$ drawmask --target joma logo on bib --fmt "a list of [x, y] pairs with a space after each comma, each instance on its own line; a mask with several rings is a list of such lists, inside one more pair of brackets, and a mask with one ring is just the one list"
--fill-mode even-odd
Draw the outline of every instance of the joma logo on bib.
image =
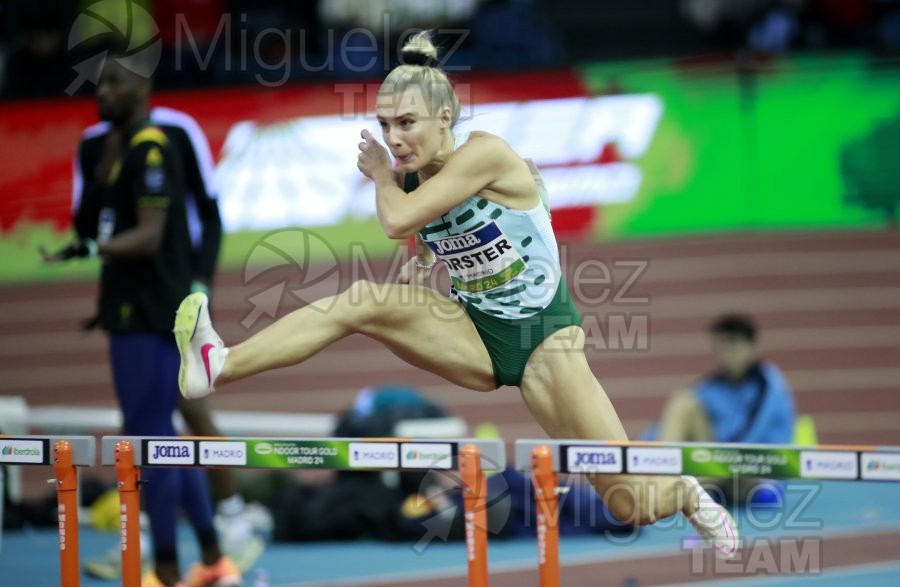
[[527, 266], [524, 260], [494, 221], [472, 232], [427, 242], [428, 246], [446, 263], [450, 272], [453, 285], [458, 291], [473, 293], [487, 291], [506, 284], [525, 270]]
[[442, 239], [434, 241], [434, 249], [437, 254], [444, 254], [449, 253], [463, 249], [467, 249], [475, 245], [482, 244], [476, 234], [468, 234]]

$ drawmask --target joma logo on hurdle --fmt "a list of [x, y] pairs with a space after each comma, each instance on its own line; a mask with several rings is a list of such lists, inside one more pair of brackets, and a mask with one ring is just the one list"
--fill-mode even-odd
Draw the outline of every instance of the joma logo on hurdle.
[[576, 459], [575, 466], [588, 465], [613, 465], [617, 464], [617, 455], [610, 452], [605, 453], [601, 452], [594, 452], [590, 453], [582, 452], [577, 454]]
[[148, 448], [148, 462], [152, 464], [181, 464], [192, 465], [194, 458], [193, 444], [186, 442], [150, 442]]
[[162, 458], [188, 458], [191, 456], [189, 448], [186, 446], [172, 446], [158, 445], [154, 447], [154, 452], [152, 456], [153, 459]]

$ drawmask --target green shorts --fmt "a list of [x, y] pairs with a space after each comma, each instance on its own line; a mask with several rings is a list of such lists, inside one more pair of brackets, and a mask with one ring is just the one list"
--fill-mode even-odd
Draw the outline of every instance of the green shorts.
[[533, 316], [519, 319], [508, 319], [487, 314], [479, 310], [472, 304], [463, 304], [464, 309], [474, 324], [490, 356], [497, 386], [505, 385], [520, 386], [527, 362], [535, 348], [551, 335], [557, 331], [570, 326], [582, 326], [582, 319], [571, 298], [564, 280], [561, 280], [557, 291], [548, 307]]

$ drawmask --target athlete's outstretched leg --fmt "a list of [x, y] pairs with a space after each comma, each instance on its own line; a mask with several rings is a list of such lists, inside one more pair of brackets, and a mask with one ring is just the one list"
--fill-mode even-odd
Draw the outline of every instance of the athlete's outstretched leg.
[[194, 293], [181, 303], [174, 330], [183, 361], [179, 377], [182, 393], [188, 397], [200, 397], [211, 392], [214, 385], [236, 381], [257, 373], [300, 363], [340, 339], [354, 333], [360, 333], [384, 343], [390, 350], [409, 363], [439, 375], [461, 386], [485, 391], [495, 388], [490, 358], [474, 326], [459, 304], [425, 287], [358, 281], [336, 296], [321, 299], [308, 306], [292, 312], [238, 345], [227, 349], [212, 327], [208, 314], [206, 296]]

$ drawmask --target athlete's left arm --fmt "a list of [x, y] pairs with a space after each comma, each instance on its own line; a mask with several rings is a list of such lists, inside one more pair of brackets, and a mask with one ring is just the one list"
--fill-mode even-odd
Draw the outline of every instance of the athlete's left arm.
[[182, 132], [178, 134], [184, 165], [186, 194], [193, 198], [202, 228], [202, 236], [199, 247], [194, 256], [194, 280], [201, 283], [207, 288], [211, 285], [217, 264], [222, 238], [222, 225], [213, 178], [214, 174], [214, 159], [207, 139], [202, 129], [192, 117], [182, 113], [178, 125]]
[[137, 223], [134, 227], [120, 232], [104, 243], [98, 243], [98, 254], [114, 257], [137, 257], [152, 256], [159, 250], [164, 234], [173, 187], [171, 183], [177, 179], [171, 169], [171, 163], [165, 159], [172, 155], [161, 145], [154, 142], [146, 142], [137, 146], [135, 156], [139, 162], [133, 183], [129, 187], [131, 191], [130, 196], [136, 208]]
[[[376, 183], [376, 205], [378, 217], [387, 236], [394, 239], [403, 239], [415, 233], [427, 224], [495, 182], [515, 165], [517, 157], [500, 138], [488, 135], [473, 137], [451, 155], [443, 167], [436, 175], [424, 182], [415, 190], [407, 194], [395, 182], [385, 155], [388, 165], [370, 169], [371, 175], [360, 165], [361, 170]], [[383, 149], [367, 130], [362, 136], [366, 141], [365, 149]], [[365, 152], [359, 158], [364, 158]]]

